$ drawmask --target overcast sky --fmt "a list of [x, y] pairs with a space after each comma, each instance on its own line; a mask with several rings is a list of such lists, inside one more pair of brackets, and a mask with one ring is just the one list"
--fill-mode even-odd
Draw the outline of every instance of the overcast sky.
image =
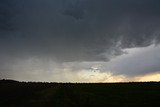
[[160, 38], [160, 0], [0, 0], [0, 78], [16, 79], [22, 81], [42, 81], [65, 82], [110, 82], [133, 81], [149, 81], [160, 80], [160, 44], [159, 46]]

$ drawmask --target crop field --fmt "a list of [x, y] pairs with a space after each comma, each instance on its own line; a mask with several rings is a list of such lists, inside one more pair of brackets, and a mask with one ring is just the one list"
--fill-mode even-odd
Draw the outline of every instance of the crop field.
[[160, 83], [158, 82], [151, 82], [121, 83], [53, 83], [31, 82], [21, 82], [10, 80], [0, 80], [0, 107], [152, 107], [159, 107], [160, 103]]

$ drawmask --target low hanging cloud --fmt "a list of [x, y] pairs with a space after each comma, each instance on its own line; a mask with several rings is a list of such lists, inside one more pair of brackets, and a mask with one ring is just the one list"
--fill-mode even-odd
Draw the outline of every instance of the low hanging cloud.
[[[18, 56], [18, 57], [22, 55], [27, 56], [31, 56], [35, 55], [46, 56], [53, 58], [59, 61], [104, 61], [109, 59], [110, 55], [114, 56], [124, 54], [120, 50], [125, 48], [142, 47], [148, 46], [154, 42], [159, 43], [159, 34], [160, 22], [159, 24], [160, 14], [159, 1], [157, 0], [150, 1], [150, 0], [141, 1], [133, 0], [129, 1], [125, 0], [118, 1], [104, 0], [99, 1], [95, 0], [75, 0], [77, 1], [69, 0], [68, 1], [62, 0], [55, 0], [53, 1], [49, 0], [45, 1], [41, 0], [21, 0], [23, 1], [16, 0], [10, 1], [1, 1], [1, 11], [0, 15], [2, 16], [0, 20], [1, 22], [1, 47], [2, 53], [11, 53]], [[108, 56], [103, 56], [104, 51], [108, 53]]]
[[[103, 62], [107, 64], [109, 63], [109, 69], [106, 65], [101, 72], [111, 69], [113, 73], [131, 75], [136, 75], [140, 73], [146, 73], [160, 70], [159, 67], [159, 63], [156, 59], [152, 62], [156, 65], [149, 68], [145, 68], [139, 67], [136, 72], [132, 69], [129, 69], [131, 66], [127, 64], [116, 61], [112, 64], [112, 59], [126, 54], [125, 49], [131, 49], [151, 46], [154, 44], [158, 45], [160, 41], [160, 6], [159, 8], [160, 2], [159, 0], [113, 0], [66, 0], [11, 0], [1, 0], [0, 3], [0, 60], [0, 69], [1, 67], [0, 73], [4, 75], [11, 75], [12, 78], [12, 73], [17, 72], [18, 68], [14, 71], [13, 68], [13, 63], [17, 63], [20, 61], [24, 62], [29, 59], [38, 59], [42, 64], [37, 63], [44, 66], [40, 69], [45, 71], [45, 65], [47, 65], [49, 60], [53, 61], [57, 70], [61, 64], [62, 64], [90, 62], [90, 65], [97, 62]], [[135, 64], [136, 61], [132, 59], [128, 59], [130, 63]], [[71, 68], [75, 70], [81, 67], [79, 65]], [[37, 65], [36, 69], [40, 70]], [[143, 62], [145, 66], [147, 62]], [[24, 72], [30, 72], [25, 70], [24, 70]], [[44, 58], [46, 61], [43, 63]], [[54, 69], [52, 72], [56, 72]]]

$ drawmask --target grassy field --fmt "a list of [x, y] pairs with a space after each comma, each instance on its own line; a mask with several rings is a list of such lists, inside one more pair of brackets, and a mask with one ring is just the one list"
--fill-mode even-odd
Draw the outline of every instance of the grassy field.
[[11, 80], [0, 80], [0, 107], [138, 107], [159, 107], [160, 105], [160, 83], [158, 82], [133, 83], [76, 83], [47, 83], [25, 82], [19, 82]]

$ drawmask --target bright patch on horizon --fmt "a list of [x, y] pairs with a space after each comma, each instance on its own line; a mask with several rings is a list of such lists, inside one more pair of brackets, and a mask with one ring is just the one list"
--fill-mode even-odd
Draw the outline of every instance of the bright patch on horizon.
[[160, 72], [157, 73], [149, 74], [148, 74], [141, 76], [136, 77], [135, 80], [136, 81], [140, 81], [138, 82], [144, 81], [142, 82], [147, 81], [160, 81]]

